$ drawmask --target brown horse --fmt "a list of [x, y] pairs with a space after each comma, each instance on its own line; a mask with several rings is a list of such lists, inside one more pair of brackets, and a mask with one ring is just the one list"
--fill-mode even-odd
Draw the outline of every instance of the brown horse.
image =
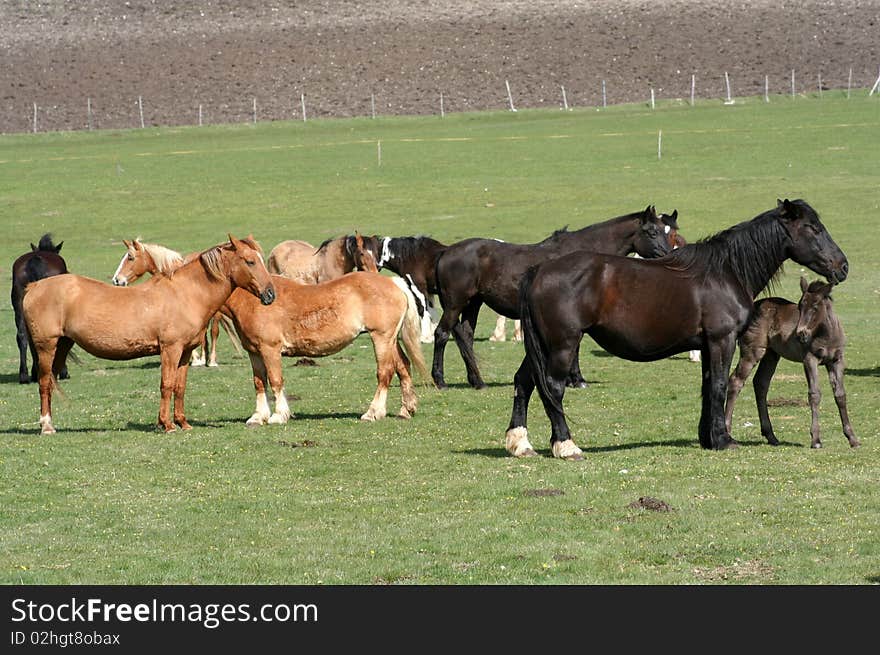
[[[134, 282], [145, 274], [170, 274], [185, 263], [198, 257], [200, 253], [191, 253], [185, 257], [178, 252], [161, 245], [141, 242], [139, 238], [132, 241], [122, 240], [127, 250], [123, 256], [112, 278], [113, 285], [126, 286]], [[218, 367], [217, 346], [221, 324], [230, 337], [237, 352], [241, 352], [228, 320], [222, 313], [218, 312], [209, 321], [199, 346], [193, 352], [190, 365]], [[210, 331], [210, 355], [207, 336]]]
[[809, 282], [802, 276], [800, 283], [802, 296], [798, 304], [779, 298], [766, 298], [755, 303], [753, 315], [748, 326], [739, 339], [740, 359], [734, 372], [729, 378], [725, 414], [726, 427], [729, 432], [736, 399], [754, 366], [759, 364], [753, 383], [762, 434], [772, 446], [780, 444], [772, 429], [767, 406], [767, 395], [772, 377], [781, 357], [803, 364], [808, 384], [808, 398], [811, 409], [811, 448], [821, 448], [818, 409], [821, 396], [818, 377], [818, 364], [826, 366], [845, 436], [852, 448], [860, 446], [847, 413], [846, 394], [843, 382], [845, 334], [839, 320], [834, 311], [830, 285], [819, 281]]
[[[373, 400], [361, 420], [374, 421], [386, 416], [387, 392], [395, 372], [401, 384], [402, 406], [398, 416], [409, 419], [416, 411], [417, 401], [410, 371], [410, 359], [426, 380], [428, 373], [418, 340], [420, 317], [414, 298], [402, 280], [370, 272], [354, 272], [318, 285], [305, 284], [280, 276], [272, 276], [278, 297], [271, 306], [263, 307], [249, 294], [235, 290], [221, 310], [231, 317], [241, 342], [250, 355], [256, 398], [256, 412], [245, 422], [249, 426], [286, 423], [291, 415], [284, 389], [281, 357], [321, 357], [334, 354], [352, 343], [361, 332], [367, 331], [372, 339], [377, 366], [378, 385]], [[267, 395], [267, 383], [275, 396], [275, 411], [271, 414]], [[398, 342], [398, 336], [402, 337], [406, 354]]]
[[328, 239], [316, 248], [305, 241], [291, 240], [281, 242], [272, 249], [267, 260], [267, 267], [270, 273], [284, 276], [306, 284], [315, 284], [335, 279], [358, 268], [355, 259], [355, 236], [345, 235], [334, 239]]
[[[154, 277], [147, 283], [131, 287], [116, 287], [90, 278], [69, 274], [47, 278], [28, 285], [23, 302], [23, 311], [39, 361], [40, 422], [43, 434], [55, 433], [51, 415], [51, 395], [56, 383], [55, 376], [61, 369], [74, 343], [98, 358], [124, 360], [159, 354], [161, 359], [161, 396], [158, 423], [167, 433], [175, 430], [175, 424], [186, 430], [191, 428], [184, 415], [184, 396], [191, 352], [195, 348], [209, 318], [215, 314], [235, 289], [240, 288], [259, 298], [262, 304], [269, 305], [276, 299], [273, 283], [263, 262], [259, 247], [251, 237], [239, 241], [230, 235], [229, 242], [208, 249], [170, 275]], [[172, 393], [174, 397], [173, 423], [169, 414]]]
[[[37, 280], [68, 272], [65, 261], [59, 254], [64, 241], [55, 245], [49, 233], [43, 235], [36, 246], [31, 242], [31, 251], [17, 258], [12, 265], [12, 278], [11, 299], [16, 327], [16, 339], [20, 357], [19, 382], [23, 384], [37, 381], [38, 371], [36, 354], [31, 344], [32, 367], [29, 374], [27, 363], [27, 353], [29, 345], [29, 336], [22, 309], [22, 302], [24, 291], [28, 284]], [[59, 378], [64, 379], [69, 377], [65, 366], [59, 373]]]

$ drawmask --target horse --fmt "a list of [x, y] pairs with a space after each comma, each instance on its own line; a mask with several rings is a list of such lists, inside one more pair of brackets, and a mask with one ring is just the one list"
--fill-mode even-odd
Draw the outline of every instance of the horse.
[[[683, 246], [687, 243], [678, 231], [677, 218], [677, 211], [674, 215], [661, 214], [660, 218], [664, 224], [664, 230], [671, 250]], [[498, 315], [495, 328], [489, 338], [490, 342], [502, 342], [506, 341], [506, 324], [507, 318], [503, 315]], [[522, 336], [521, 321], [515, 318], [514, 323], [514, 329], [512, 341], [516, 343], [522, 341]], [[699, 361], [699, 351], [691, 351], [690, 356], [691, 361]], [[634, 256], [639, 257], [638, 253], [634, 253]]]
[[436, 309], [435, 297], [438, 292], [435, 274], [436, 260], [446, 247], [443, 243], [426, 236], [415, 236], [393, 237], [374, 235], [365, 240], [365, 247], [375, 255], [379, 269], [385, 268], [400, 276], [408, 279], [414, 286], [413, 292], [427, 309], [422, 318], [421, 343], [433, 343], [434, 336]]
[[307, 242], [299, 240], [289, 240], [281, 242], [271, 250], [267, 262], [267, 267], [270, 273], [287, 277], [308, 284], [315, 284], [335, 279], [356, 269], [354, 253], [356, 247], [355, 236], [344, 235], [333, 239], [328, 239], [316, 248]]
[[808, 386], [808, 398], [811, 410], [811, 448], [821, 448], [818, 409], [821, 396], [818, 378], [818, 364], [826, 366], [845, 435], [852, 449], [860, 445], [848, 417], [845, 388], [843, 383], [845, 335], [839, 320], [833, 309], [832, 286], [817, 280], [809, 284], [805, 277], [801, 277], [800, 284], [802, 295], [797, 304], [781, 298], [765, 298], [755, 303], [753, 314], [747, 327], [739, 339], [740, 359], [728, 382], [725, 416], [726, 427], [729, 433], [736, 399], [753, 367], [759, 364], [753, 383], [762, 434], [773, 447], [779, 444], [770, 422], [767, 404], [767, 393], [780, 357], [803, 364]]
[[[353, 272], [336, 279], [317, 284], [304, 284], [282, 276], [272, 275], [278, 298], [271, 306], [263, 307], [249, 294], [235, 290], [221, 310], [232, 319], [242, 345], [250, 355], [256, 398], [256, 409], [245, 425], [285, 424], [292, 415], [285, 395], [281, 357], [321, 357], [334, 354], [351, 344], [360, 333], [368, 331], [373, 344], [377, 367], [377, 388], [370, 406], [360, 418], [365, 421], [374, 421], [386, 417], [387, 392], [395, 372], [400, 382], [402, 401], [399, 417], [408, 419], [415, 413], [418, 401], [411, 376], [410, 361], [426, 380], [428, 373], [418, 339], [420, 316], [414, 297], [400, 278], [392, 278], [373, 272]], [[275, 412], [270, 412], [266, 386], [271, 387], [275, 400]], [[399, 345], [398, 336], [403, 341], [406, 351]]]
[[[154, 277], [144, 284], [128, 287], [118, 287], [90, 278], [72, 274], [51, 277], [28, 284], [23, 301], [23, 312], [39, 361], [40, 424], [42, 434], [56, 433], [51, 414], [51, 395], [57, 384], [55, 377], [65, 363], [70, 350], [75, 343], [97, 358], [124, 360], [159, 354], [161, 361], [161, 395], [158, 423], [166, 432], [174, 431], [176, 425], [185, 430], [191, 429], [184, 412], [184, 396], [191, 352], [197, 345], [208, 319], [215, 314], [236, 288], [241, 288], [259, 298], [262, 304], [269, 305], [275, 300], [274, 284], [264, 264], [259, 246], [251, 237], [239, 240], [229, 234], [229, 241], [204, 251], [170, 275]], [[174, 395], [173, 422], [169, 408]]]
[[[486, 386], [480, 374], [473, 348], [474, 331], [479, 311], [483, 302], [499, 314], [516, 319], [520, 318], [517, 298], [519, 281], [530, 266], [575, 251], [590, 249], [595, 252], [625, 255], [633, 251], [644, 257], [656, 257], [670, 252], [664, 223], [652, 205], [645, 210], [617, 217], [570, 232], [565, 228], [556, 231], [540, 243], [526, 245], [508, 243], [494, 239], [474, 238], [461, 241], [447, 247], [437, 259], [435, 276], [443, 311], [435, 332], [432, 375], [438, 389], [447, 387], [444, 377], [444, 352], [451, 331], [466, 366], [468, 383], [479, 390]], [[580, 373], [579, 364], [575, 358], [569, 380], [571, 386], [585, 387], [586, 383]]]
[[[126, 286], [134, 282], [146, 273], [151, 275], [162, 274], [169, 274], [187, 262], [197, 257], [200, 253], [191, 253], [185, 257], [179, 252], [158, 244], [144, 243], [137, 238], [132, 241], [122, 240], [126, 250], [112, 278], [113, 285]], [[190, 365], [215, 367], [219, 366], [217, 355], [217, 343], [221, 324], [230, 337], [235, 348], [241, 353], [226, 317], [219, 312], [210, 318], [199, 346], [193, 352]], [[208, 335], [209, 331], [211, 336], [210, 341], [210, 356], [208, 352]]]
[[[65, 261], [59, 254], [64, 242], [54, 245], [51, 234], [47, 233], [40, 238], [38, 245], [30, 244], [32, 251], [22, 255], [15, 260], [12, 266], [12, 278], [11, 299], [16, 327], [16, 339], [20, 356], [19, 383], [24, 384], [37, 381], [38, 371], [36, 354], [31, 344], [32, 369], [28, 373], [27, 356], [29, 345], [29, 336], [22, 309], [22, 300], [26, 286], [30, 283], [45, 278], [69, 272]], [[69, 375], [66, 366], [59, 371], [60, 379], [67, 379]]]
[[779, 200], [776, 207], [708, 238], [677, 249], [658, 259], [635, 259], [584, 251], [572, 253], [529, 269], [520, 286], [520, 303], [526, 355], [514, 378], [514, 398], [511, 418], [505, 437], [505, 448], [514, 456], [534, 456], [526, 425], [528, 402], [536, 385], [552, 427], [551, 448], [553, 456], [573, 460], [584, 458], [572, 439], [562, 405], [566, 377], [583, 334], [588, 333], [600, 347], [613, 355], [633, 361], [655, 361], [686, 350], [701, 348], [702, 408], [698, 429], [700, 446], [720, 450], [737, 446], [725, 426], [724, 407], [730, 366], [737, 338], [749, 321], [756, 295], [775, 281], [785, 260], [790, 259], [838, 284], [847, 278], [848, 260], [823, 225], [816, 211], [803, 200]]

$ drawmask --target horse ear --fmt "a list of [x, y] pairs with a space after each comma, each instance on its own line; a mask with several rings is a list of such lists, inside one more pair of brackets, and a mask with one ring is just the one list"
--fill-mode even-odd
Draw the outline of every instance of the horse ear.
[[30, 244], [32, 251], [37, 251], [37, 246], [36, 246], [31, 242]]
[[794, 211], [794, 207], [791, 202], [787, 199], [783, 200], [777, 200], [777, 209], [781, 217], [786, 218], [796, 218], [796, 214]]
[[59, 253], [62, 247], [64, 242], [62, 241], [58, 243], [58, 244], [55, 248], [55, 252], [58, 253]]
[[807, 290], [809, 286], [809, 282], [805, 276], [801, 276], [800, 281], [800, 286], [802, 293], [806, 293]]
[[124, 247], [125, 245], [126, 249], [130, 249], [132, 246], [132, 242], [124, 239], [122, 240]]
[[228, 233], [229, 242], [233, 247], [236, 251], [239, 247], [239, 241], [230, 233]]

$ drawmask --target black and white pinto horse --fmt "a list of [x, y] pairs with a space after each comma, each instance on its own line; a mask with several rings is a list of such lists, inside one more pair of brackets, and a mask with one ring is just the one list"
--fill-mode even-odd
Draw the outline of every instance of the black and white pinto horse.
[[517, 457], [535, 455], [527, 433], [527, 408], [536, 385], [552, 427], [551, 446], [553, 456], [571, 460], [582, 459], [582, 452], [572, 440], [562, 406], [566, 378], [584, 332], [610, 354], [633, 361], [654, 361], [698, 347], [702, 352], [702, 407], [698, 430], [700, 446], [720, 450], [737, 446], [725, 424], [725, 405], [730, 367], [738, 337], [749, 322], [755, 297], [777, 277], [785, 260], [791, 259], [836, 284], [847, 278], [848, 260], [827, 231], [813, 208], [803, 200], [779, 201], [776, 207], [707, 239], [673, 250], [669, 255], [652, 261], [580, 251], [531, 268], [521, 281], [520, 300], [526, 355], [514, 378], [514, 398], [511, 418], [506, 434], [506, 450]]
[[379, 269], [387, 269], [404, 278], [409, 280], [411, 289], [419, 302], [425, 310], [422, 314], [422, 322], [420, 339], [422, 343], [431, 343], [438, 313], [435, 299], [438, 292], [435, 274], [435, 262], [447, 245], [427, 236], [415, 236], [393, 237], [375, 235], [370, 237], [363, 237], [364, 248], [372, 251]]

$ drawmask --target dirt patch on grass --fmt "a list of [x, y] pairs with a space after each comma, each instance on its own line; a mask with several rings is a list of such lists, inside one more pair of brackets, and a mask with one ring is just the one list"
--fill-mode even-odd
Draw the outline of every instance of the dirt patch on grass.
[[802, 399], [777, 398], [773, 399], [768, 399], [767, 403], [768, 407], [807, 407], [809, 406], [808, 402]]
[[640, 497], [639, 499], [628, 504], [628, 508], [639, 509], [643, 509], [656, 512], [669, 512], [673, 509], [664, 501], [653, 497], [648, 496], [644, 497]]
[[741, 561], [737, 559], [734, 563], [730, 565], [707, 568], [700, 567], [693, 569], [693, 573], [698, 579], [710, 582], [725, 581], [749, 581], [758, 583], [770, 581], [774, 575], [774, 567], [758, 560]]
[[548, 488], [543, 489], [531, 489], [523, 491], [523, 495], [529, 497], [548, 497], [559, 496], [564, 495], [564, 491], [560, 489]]

